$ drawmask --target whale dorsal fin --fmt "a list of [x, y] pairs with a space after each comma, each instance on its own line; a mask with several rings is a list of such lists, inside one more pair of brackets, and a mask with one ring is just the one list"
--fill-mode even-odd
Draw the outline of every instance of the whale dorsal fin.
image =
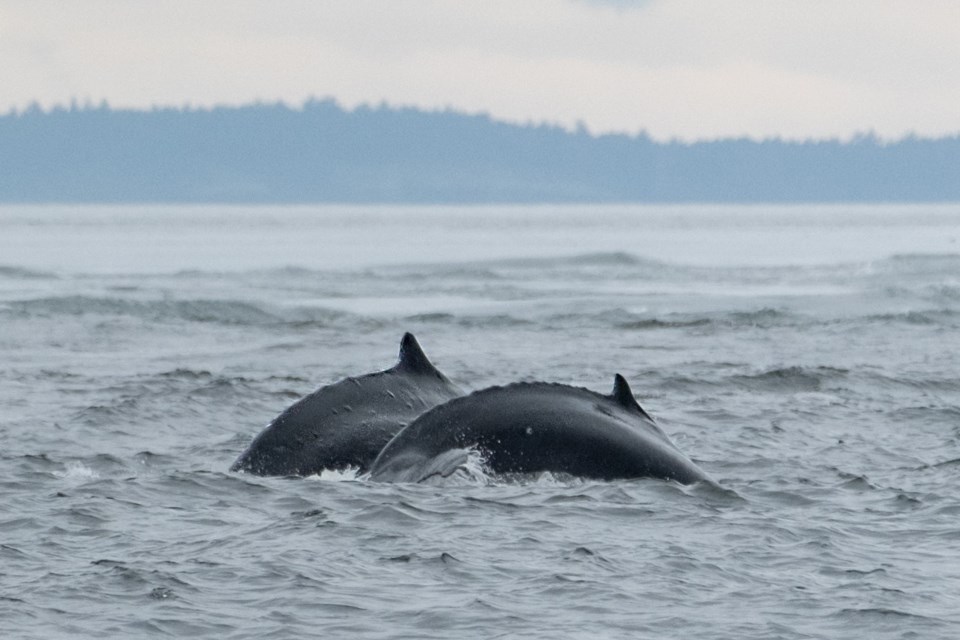
[[437, 370], [427, 357], [420, 346], [413, 334], [406, 332], [401, 341], [399, 356], [399, 360], [396, 368], [415, 373], [436, 373]]
[[629, 385], [626, 380], [620, 373], [615, 374], [613, 390], [611, 394], [612, 399], [625, 408], [637, 411], [649, 420], [653, 421], [653, 419], [639, 404], [636, 400]]

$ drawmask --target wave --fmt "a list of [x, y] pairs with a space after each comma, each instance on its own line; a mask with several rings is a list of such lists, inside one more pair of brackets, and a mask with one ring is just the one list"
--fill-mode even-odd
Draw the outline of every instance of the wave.
[[689, 328], [709, 326], [713, 324], [711, 320], [706, 318], [699, 318], [668, 320], [653, 317], [637, 320], [618, 323], [617, 328], [627, 330], [644, 330], [667, 329]]
[[356, 271], [305, 267], [292, 265], [228, 272], [200, 269], [183, 269], [170, 275], [175, 278], [192, 279], [208, 277], [237, 276], [249, 276], [295, 278], [314, 278], [320, 276], [328, 276], [332, 273], [345, 274], [389, 275], [399, 273], [428, 273], [433, 276], [480, 276], [495, 279], [500, 278], [496, 268], [510, 268], [536, 269], [568, 266], [643, 267], [673, 268], [670, 263], [642, 257], [632, 253], [615, 251], [541, 257], [516, 257], [446, 262], [415, 262], [365, 267]]
[[[818, 317], [775, 308], [764, 308], [752, 311], [734, 311], [722, 313], [696, 314], [671, 314], [660, 316], [647, 316], [631, 314], [622, 310], [607, 315], [606, 323], [616, 329], [631, 331], [648, 331], [668, 329], [687, 329], [696, 331], [791, 328], [804, 330], [825, 327], [847, 326], [860, 328], [867, 324], [899, 324], [951, 328], [960, 327], [960, 311], [940, 308], [842, 317]], [[560, 320], [567, 316], [554, 316], [551, 320]], [[594, 315], [589, 317], [599, 320], [603, 319]]]
[[[890, 412], [890, 417], [899, 420], [916, 424], [938, 424], [948, 429], [960, 425], [960, 407], [954, 406], [946, 406], [921, 405], [913, 406], [897, 407]], [[921, 386], [935, 387], [931, 390], [940, 391], [955, 391], [960, 390], [960, 381], [937, 380], [931, 385], [921, 382]]]
[[960, 265], [960, 253], [906, 253], [902, 254], [894, 254], [871, 264], [875, 267], [885, 267], [891, 270], [906, 272], [910, 272], [935, 270], [940, 271], [947, 269], [955, 272]]
[[670, 314], [662, 316], [650, 316], [638, 315], [621, 309], [606, 314], [615, 328], [626, 330], [687, 329], [710, 328], [723, 328], [727, 329], [748, 328], [769, 328], [785, 326], [805, 325], [811, 322], [810, 318], [780, 309], [770, 308], [763, 308], [750, 311], [734, 311], [718, 313], [696, 314]]
[[17, 279], [58, 279], [57, 275], [49, 272], [41, 271], [20, 267], [4, 265], [0, 265], [0, 278]]
[[909, 622], [913, 623], [922, 622], [935, 623], [945, 625], [949, 624], [947, 620], [898, 609], [879, 607], [866, 607], [862, 608], [844, 608], [829, 617], [842, 619], [845, 624], [860, 624], [875, 623], [883, 621], [900, 626]]
[[766, 327], [785, 324], [786, 321], [796, 319], [796, 315], [779, 309], [771, 308], [762, 308], [757, 310], [747, 311], [738, 311], [727, 314], [723, 319], [724, 323], [733, 326], [741, 326]]
[[806, 392], [819, 391], [830, 383], [835, 383], [846, 378], [849, 374], [849, 370], [824, 366], [812, 367], [792, 366], [783, 368], [774, 368], [756, 374], [732, 376], [731, 381], [735, 384], [754, 390], [773, 392]]
[[162, 372], [155, 375], [156, 379], [181, 381], [190, 383], [201, 382], [224, 381], [243, 383], [267, 382], [274, 383], [310, 383], [309, 379], [301, 376], [291, 375], [271, 375], [260, 378], [252, 378], [244, 376], [236, 376], [228, 377], [214, 374], [207, 370], [179, 367], [172, 370]]
[[603, 327], [622, 332], [685, 331], [695, 334], [744, 330], [759, 331], [781, 329], [814, 330], [820, 327], [861, 327], [867, 324], [899, 324], [937, 328], [960, 328], [960, 309], [940, 308], [859, 314], [824, 317], [783, 308], [763, 307], [752, 310], [658, 313], [637, 312], [620, 307], [600, 307], [588, 297], [570, 296], [555, 300], [528, 299], [491, 304], [489, 308], [456, 308], [461, 302], [451, 298], [449, 304], [430, 302], [434, 309], [420, 313], [407, 313], [413, 305], [408, 303], [391, 310], [388, 305], [373, 306], [368, 314], [362, 305], [351, 305], [344, 301], [342, 308], [303, 305], [289, 307], [238, 299], [141, 300], [118, 296], [67, 295], [0, 302], [0, 316], [26, 321], [64, 317], [133, 318], [152, 323], [171, 323], [182, 322], [231, 326], [308, 328], [379, 327], [388, 318], [406, 323], [494, 329], [541, 326], [554, 327]]
[[242, 277], [255, 276], [293, 278], [313, 278], [325, 274], [329, 274], [330, 270], [324, 270], [292, 265], [234, 271], [224, 271], [201, 269], [184, 269], [172, 273], [170, 277], [181, 279], [195, 279], [212, 277], [216, 278], [241, 276]]
[[415, 323], [450, 325], [452, 324], [466, 328], [486, 328], [490, 329], [516, 327], [534, 324], [533, 321], [508, 314], [497, 313], [490, 315], [484, 315], [472, 314], [459, 316], [451, 313], [443, 312], [418, 314], [403, 317], [403, 321]]
[[578, 255], [554, 260], [561, 263], [581, 265], [620, 266], [667, 266], [667, 263], [647, 258], [644, 258], [628, 252], [598, 252]]
[[908, 311], [897, 313], [876, 314], [864, 317], [864, 321], [888, 324], [929, 325], [955, 327], [960, 319], [960, 312], [942, 309], [919, 311]]
[[544, 268], [568, 266], [596, 266], [617, 267], [652, 266], [669, 266], [667, 263], [643, 257], [627, 252], [617, 251], [613, 252], [595, 252], [562, 256], [502, 258], [462, 263], [466, 265], [481, 265], [491, 267], [530, 268]]
[[275, 310], [245, 301], [235, 300], [209, 300], [205, 299], [140, 301], [119, 298], [73, 295], [61, 297], [51, 297], [7, 302], [4, 306], [7, 313], [23, 317], [45, 317], [94, 315], [105, 316], [127, 316], [155, 322], [172, 321], [182, 321], [231, 325], [316, 325], [325, 326], [351, 316], [349, 313], [325, 308], [297, 307], [291, 309]]

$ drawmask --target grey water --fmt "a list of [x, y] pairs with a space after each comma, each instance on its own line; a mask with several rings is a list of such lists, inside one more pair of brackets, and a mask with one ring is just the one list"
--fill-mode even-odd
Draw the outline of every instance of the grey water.
[[[362, 638], [956, 638], [960, 623], [960, 205], [915, 206], [141, 207], [121, 206], [0, 207], [0, 636], [7, 638], [162, 637], [235, 638], [355, 637]], [[619, 372], [677, 445], [720, 483], [723, 489], [653, 480], [601, 482], [549, 475], [503, 479], [473, 469], [421, 485], [375, 483], [346, 471], [309, 478], [266, 478], [228, 472], [229, 465], [263, 426], [294, 400], [323, 384], [393, 365], [402, 332], [413, 331], [435, 364], [467, 390], [520, 380], [548, 380], [608, 392]]]

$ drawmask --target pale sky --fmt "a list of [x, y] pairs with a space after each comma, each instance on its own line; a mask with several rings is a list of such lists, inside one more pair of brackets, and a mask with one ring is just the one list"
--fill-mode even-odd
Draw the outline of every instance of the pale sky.
[[847, 137], [867, 130], [892, 139], [912, 133], [927, 137], [960, 133], [960, 0], [150, 0], [0, 0], [0, 113], [37, 101], [42, 105], [108, 101], [114, 107], [239, 105], [257, 100], [298, 106], [310, 97], [332, 97], [348, 108], [365, 103], [457, 109], [516, 122], [546, 122], [572, 127], [580, 120], [593, 132], [647, 132], [658, 139], [696, 139], [734, 136], [802, 138]]

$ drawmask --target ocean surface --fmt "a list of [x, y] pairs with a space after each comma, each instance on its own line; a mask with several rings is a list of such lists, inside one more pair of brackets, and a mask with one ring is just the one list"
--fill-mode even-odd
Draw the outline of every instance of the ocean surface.
[[[917, 206], [165, 207], [0, 206], [0, 637], [7, 638], [832, 638], [957, 638], [960, 623], [960, 205]], [[601, 482], [549, 475], [503, 480], [476, 468], [420, 485], [380, 484], [346, 471], [309, 478], [264, 478], [227, 471], [255, 434], [289, 404], [321, 385], [394, 365], [402, 332], [413, 331], [436, 366], [468, 390], [525, 379], [569, 383], [608, 393], [618, 372], [679, 447], [720, 483], [722, 489], [652, 480]]]

